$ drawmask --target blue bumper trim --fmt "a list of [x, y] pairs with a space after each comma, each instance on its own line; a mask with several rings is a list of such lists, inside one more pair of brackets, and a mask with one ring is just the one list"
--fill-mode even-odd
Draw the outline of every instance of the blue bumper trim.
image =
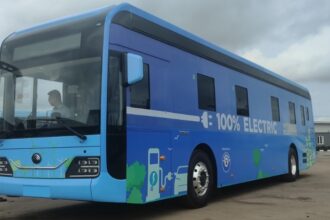
[[78, 200], [122, 203], [126, 202], [126, 180], [115, 180], [106, 173], [101, 173], [100, 177], [93, 179], [37, 179], [5, 177], [0, 177], [0, 195], [46, 198], [59, 199]]
[[0, 194], [4, 195], [15, 196], [37, 197], [40, 198], [66, 199], [75, 200], [92, 200], [90, 185], [91, 183], [91, 179], [32, 179], [20, 178], [4, 177], [0, 177]]

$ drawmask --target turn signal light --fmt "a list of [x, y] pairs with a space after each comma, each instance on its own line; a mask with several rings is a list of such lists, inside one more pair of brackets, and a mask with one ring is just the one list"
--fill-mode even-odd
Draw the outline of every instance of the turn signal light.
[[66, 178], [91, 178], [96, 177], [99, 175], [100, 167], [100, 158], [98, 157], [76, 157], [71, 163], [66, 173]]
[[13, 176], [13, 172], [10, 165], [9, 161], [6, 159], [8, 158], [0, 157], [0, 176]]

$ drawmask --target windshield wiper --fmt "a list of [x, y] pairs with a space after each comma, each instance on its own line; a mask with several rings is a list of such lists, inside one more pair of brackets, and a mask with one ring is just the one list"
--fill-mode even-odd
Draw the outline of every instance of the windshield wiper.
[[61, 124], [65, 128], [72, 133], [78, 137], [83, 141], [85, 141], [87, 138], [87, 136], [80, 133], [71, 127], [66, 124], [64, 120], [60, 117], [55, 117], [55, 120]]

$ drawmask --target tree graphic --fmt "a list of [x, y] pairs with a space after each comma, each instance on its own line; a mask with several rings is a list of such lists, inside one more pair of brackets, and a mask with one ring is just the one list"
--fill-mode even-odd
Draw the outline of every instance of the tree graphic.
[[260, 168], [261, 158], [262, 160], [262, 154], [259, 148], [257, 148], [253, 150], [253, 162], [256, 167], [258, 170], [257, 175], [257, 179], [267, 178], [265, 177], [269, 176], [261, 170], [263, 169]]
[[144, 184], [146, 174], [146, 170], [145, 165], [139, 163], [138, 161], [127, 167], [127, 191], [129, 196], [128, 197], [127, 202], [132, 203], [143, 203], [142, 195], [141, 191]]

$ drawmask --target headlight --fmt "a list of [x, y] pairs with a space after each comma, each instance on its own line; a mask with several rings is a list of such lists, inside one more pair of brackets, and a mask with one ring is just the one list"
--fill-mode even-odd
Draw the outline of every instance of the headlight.
[[98, 157], [76, 157], [71, 163], [66, 173], [66, 178], [87, 178], [96, 177], [99, 175], [100, 165], [100, 158]]
[[13, 172], [9, 162], [6, 158], [2, 157], [0, 157], [0, 176], [13, 176]]

